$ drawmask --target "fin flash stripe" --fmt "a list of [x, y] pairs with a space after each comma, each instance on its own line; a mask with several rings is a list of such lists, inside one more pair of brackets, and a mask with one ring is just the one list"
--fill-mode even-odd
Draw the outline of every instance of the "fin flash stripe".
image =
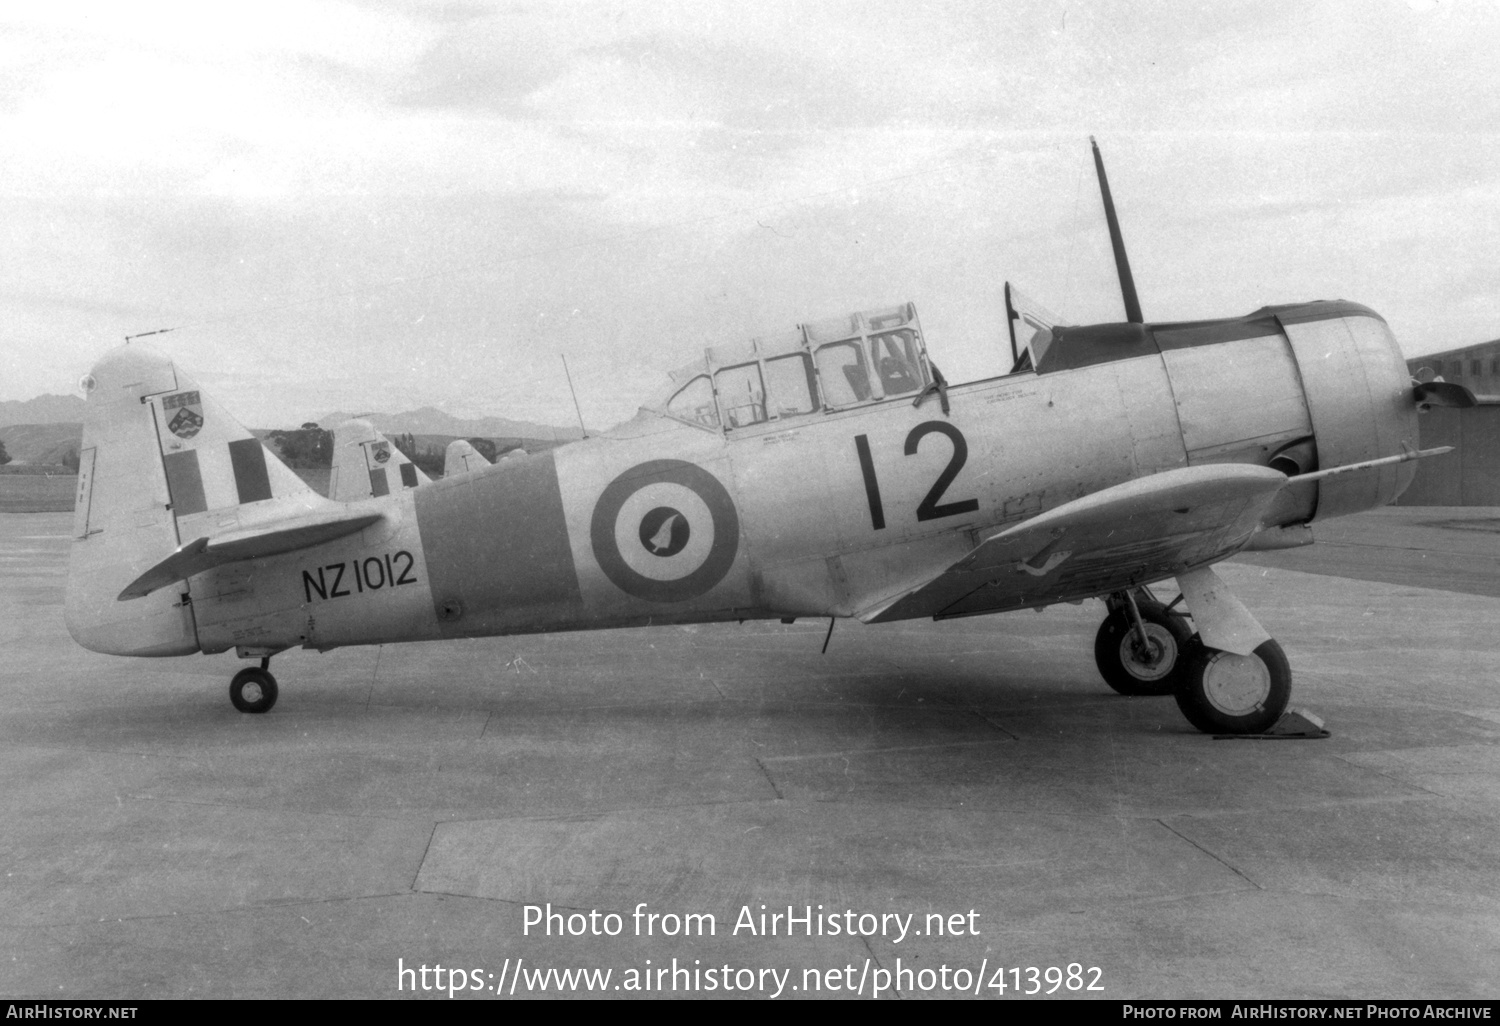
[[257, 438], [234, 440], [228, 444], [239, 503], [243, 504], [273, 498], [266, 464], [264, 447]]

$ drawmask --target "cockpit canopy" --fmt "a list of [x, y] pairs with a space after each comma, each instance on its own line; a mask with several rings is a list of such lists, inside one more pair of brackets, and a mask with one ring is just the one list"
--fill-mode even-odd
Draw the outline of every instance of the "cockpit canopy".
[[708, 430], [731, 430], [876, 403], [892, 398], [917, 395], [934, 380], [914, 305], [909, 304], [859, 313], [800, 326], [793, 330], [739, 344], [707, 347], [702, 358], [671, 374], [673, 388], [649, 409]]

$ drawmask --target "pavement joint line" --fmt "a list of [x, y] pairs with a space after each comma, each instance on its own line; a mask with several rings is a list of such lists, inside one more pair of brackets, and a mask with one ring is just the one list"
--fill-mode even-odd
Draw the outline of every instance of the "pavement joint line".
[[761, 758], [756, 757], [755, 761], [762, 771], [767, 781], [770, 785], [777, 800], [784, 800], [784, 796], [779, 786]]
[[[80, 753], [101, 754], [135, 758], [201, 759], [206, 761], [235, 758], [244, 753], [246, 749], [218, 747], [203, 749], [189, 753], [153, 752], [141, 752], [0, 740], [0, 745], [12, 749], [76, 754]], [[427, 748], [437, 745], [454, 745], [471, 744], [481, 740], [482, 735], [477, 737], [427, 738], [406, 740], [385, 739], [380, 742], [387, 747], [419, 746]], [[326, 747], [318, 749], [316, 753], [310, 752], [304, 743], [296, 746], [297, 752], [308, 752], [308, 758], [327, 756], [333, 749]], [[339, 739], [348, 742], [351, 747], [357, 747], [348, 735], [341, 735]], [[285, 740], [304, 740], [299, 737], [294, 739], [289, 736]]]
[[[887, 670], [876, 673], [869, 670], [851, 670], [846, 672], [820, 671], [806, 675], [802, 680], [825, 681], [868, 680], [878, 676], [894, 676], [903, 678], [912, 675], [908, 670], [893, 674]], [[780, 674], [747, 674], [730, 678], [731, 683], [750, 683], [765, 682], [780, 683], [786, 681], [786, 673]], [[793, 667], [794, 671], [802, 667]]]
[[[1455, 796], [1431, 789], [1411, 780], [1404, 779], [1380, 767], [1367, 765], [1355, 762], [1342, 755], [1334, 756], [1348, 765], [1391, 781], [1400, 785], [1421, 791], [1425, 794], [1435, 798], [1453, 799]], [[1389, 754], [1384, 751], [1374, 754]]]
[[359, 820], [373, 820], [399, 823], [434, 822], [429, 814], [417, 815], [392, 815], [291, 807], [283, 805], [237, 804], [204, 801], [182, 798], [135, 794], [126, 796], [123, 800], [134, 802], [176, 804], [207, 808], [223, 809], [241, 812], [261, 812]]
[[38, 743], [31, 743], [23, 741], [0, 741], [0, 745], [15, 749], [75, 754], [81, 752], [129, 757], [151, 758], [194, 759], [202, 758], [202, 754], [178, 754], [162, 752], [143, 752]]
[[[1416, 794], [1354, 797], [1302, 804], [1293, 804], [1264, 807], [1248, 807], [1233, 809], [1218, 807], [1208, 807], [1175, 811], [1137, 817], [1162, 820], [1191, 819], [1216, 819], [1237, 816], [1296, 813], [1407, 802], [1428, 802], [1437, 799], [1454, 800], [1449, 796], [1424, 791]], [[1393, 782], [1406, 786], [1403, 781]]]
[[662, 805], [622, 805], [594, 810], [578, 810], [549, 813], [514, 814], [514, 816], [466, 816], [438, 817], [436, 821], [440, 826], [452, 823], [510, 823], [530, 822], [553, 823], [574, 821], [581, 822], [602, 817], [676, 810], [680, 808], [716, 808], [722, 805], [773, 805], [782, 799], [772, 798], [719, 798], [712, 801], [688, 801]]
[[939, 858], [928, 860], [926, 864], [938, 864], [945, 870], [1000, 869], [1033, 865], [1052, 865], [1064, 860], [1074, 864], [1112, 863], [1114, 852], [1103, 855], [1075, 859], [1060, 858], [1055, 852], [1033, 857], [986, 862], [947, 862]]
[[[872, 945], [868, 935], [861, 935], [861, 941], [867, 952], [869, 959], [874, 962], [877, 969], [881, 970], [885, 969], [880, 960]], [[905, 996], [899, 989], [893, 988], [891, 992], [897, 999], [904, 1000]], [[863, 985], [863, 976], [861, 982], [861, 989]], [[859, 996], [863, 996], [862, 992]]]
[[[1099, 902], [1093, 907], [1109, 909], [1126, 909], [1140, 907], [1149, 907], [1217, 898], [1247, 896], [1283, 897], [1289, 892], [1266, 889], [1253, 884], [1246, 886], [1152, 895], [1121, 896], [1115, 899]], [[1034, 914], [1040, 916], [1063, 914], [1061, 910], [1051, 909]]]
[[[465, 899], [514, 906], [522, 906], [534, 903], [512, 898], [505, 898], [465, 892], [433, 889], [414, 889], [411, 895], [428, 895], [443, 898]], [[555, 911], [585, 913], [596, 910], [550, 902], [550, 908]]]
[[384, 653], [385, 645], [378, 645], [376, 651], [375, 660], [370, 675], [370, 682], [365, 696], [364, 709], [369, 709], [375, 688], [379, 680], [379, 670], [381, 659]]
[[614, 709], [632, 709], [649, 710], [655, 708], [681, 709], [694, 707], [717, 708], [725, 704], [755, 707], [773, 707], [784, 706], [794, 709], [823, 708], [856, 710], [869, 709], [894, 709], [917, 713], [934, 712], [946, 713], [969, 711], [957, 705], [939, 709], [935, 700], [931, 711], [906, 703], [851, 701], [805, 701], [798, 699], [760, 699], [727, 697], [722, 700], [708, 699], [674, 701], [668, 700], [635, 703], [622, 701], [582, 705], [571, 705], [562, 710], [549, 703], [538, 710], [544, 714], [560, 716], [580, 711], [594, 711]]
[[971, 707], [968, 711], [997, 731], [1005, 735], [1012, 740], [1017, 741], [1022, 740], [1021, 736], [1008, 729], [995, 720], [991, 716]]
[[1244, 880], [1257, 890], [1265, 891], [1265, 887], [1227, 860], [1203, 845], [1181, 833], [1173, 827], [1162, 818], [1157, 818], [1156, 822], [1169, 832], [1216, 861]]
[[392, 891], [321, 898], [290, 898], [250, 904], [183, 911], [42, 922], [18, 922], [0, 921], [0, 929], [66, 929], [115, 923], [148, 922], [158, 920], [175, 920], [241, 913], [249, 914], [274, 909], [291, 908], [367, 900], [411, 898], [413, 891]]
[[[1385, 551], [1397, 551], [1431, 553], [1431, 547], [1394, 545], [1366, 542], [1359, 543], [1318, 541], [1318, 546], [1325, 549], [1369, 549]], [[1500, 562], [1496, 557], [1478, 553], [1465, 553], [1463, 557], [1466, 562], [1472, 560], [1482, 560], [1492, 562]], [[1449, 589], [1426, 588], [1418, 584], [1412, 584], [1410, 587], [1444, 591]], [[1320, 574], [1318, 576], [1341, 576], [1334, 574]], [[1307, 573], [1314, 571], [1293, 571]], [[1492, 532], [1475, 532], [1479, 533], [1494, 533]], [[1277, 567], [1276, 569], [1290, 569]]]
[[436, 819], [437, 826], [483, 823], [566, 822], [574, 821], [585, 822], [613, 816], [632, 815], [655, 812], [666, 812], [686, 809], [740, 806], [765, 806], [772, 809], [779, 804], [786, 804], [790, 800], [771, 798], [756, 797], [752, 798], [726, 799], [651, 806], [625, 806], [587, 811], [575, 810], [543, 814], [526, 814], [491, 816], [472, 816]]
[[[1368, 898], [1343, 892], [1309, 888], [1294, 882], [1266, 889], [1264, 893], [1334, 901], [1346, 901], [1379, 905], [1390, 907], [1399, 900], [1388, 896]], [[1449, 906], [1458, 912], [1481, 915], [1491, 919], [1500, 914], [1500, 902], [1485, 896], [1480, 896]], [[1401, 899], [1408, 905], [1421, 910], [1430, 910], [1442, 895], [1429, 891], [1413, 898]], [[1474, 907], [1480, 903], [1492, 904], [1492, 909], [1481, 909]]]
[[847, 760], [852, 756], [862, 756], [914, 751], [924, 751], [959, 748], [967, 748], [1008, 743], [1000, 739], [986, 739], [982, 740], [949, 742], [920, 745], [911, 745], [861, 749], [839, 749], [825, 752], [761, 757], [770, 762], [785, 762], [840, 758]]
[[[867, 806], [877, 809], [919, 809], [929, 811], [950, 811], [963, 809], [967, 812], [979, 812], [1047, 818], [1078, 819], [1079, 812], [1056, 812], [1056, 803], [1030, 805], [992, 805], [951, 796], [937, 802], [885, 797], [880, 799], [864, 797], [848, 792], [835, 793], [813, 794], [788, 800], [813, 805], [834, 804], [845, 808]], [[1144, 820], [1148, 821], [1157, 819], [1161, 813], [1143, 810], [1138, 817], [1123, 816], [1110, 808], [1084, 809], [1084, 814]]]
[[423, 851], [417, 862], [417, 867], [412, 879], [409, 889], [414, 892], [418, 890], [417, 884], [430, 851], [439, 825], [439, 821], [433, 821], [427, 841]]

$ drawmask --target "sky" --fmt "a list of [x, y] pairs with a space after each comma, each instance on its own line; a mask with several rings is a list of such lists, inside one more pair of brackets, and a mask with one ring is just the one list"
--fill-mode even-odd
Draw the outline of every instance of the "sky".
[[568, 424], [574, 418], [563, 357], [591, 428], [617, 423], [668, 388], [667, 374], [703, 350], [856, 310], [915, 302], [933, 358], [953, 383], [1008, 370], [1002, 286], [1008, 279], [1070, 324], [1124, 319], [1087, 141], [1099, 138], [1147, 321], [1239, 316], [1265, 304], [1345, 297], [1377, 309], [1410, 356], [1500, 338], [1500, 88], [1500, 0], [1210, 0], [1206, 2], [840, 2], [459, 3], [457, 1], [6, 4], [0, 28], [0, 400], [73, 393], [93, 362], [128, 335], [172, 328], [143, 341], [170, 355], [249, 427], [291, 426], [336, 409], [393, 412], [431, 405], [460, 416], [498, 415]]

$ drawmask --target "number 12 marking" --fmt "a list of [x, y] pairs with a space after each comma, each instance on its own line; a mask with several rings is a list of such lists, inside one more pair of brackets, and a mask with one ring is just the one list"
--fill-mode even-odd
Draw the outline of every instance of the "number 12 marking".
[[[953, 444], [953, 455], [917, 508], [917, 521], [922, 522], [977, 511], [980, 503], [974, 498], [939, 504], [940, 499], [966, 463], [968, 452], [966, 439], [958, 428], [945, 421], [927, 421], [916, 426], [907, 435], [904, 446], [904, 455], [916, 455], [921, 438], [933, 432], [947, 436]], [[886, 526], [882, 499], [867, 436], [862, 434], [854, 437], [869, 506], [872, 528], [879, 531]]]

